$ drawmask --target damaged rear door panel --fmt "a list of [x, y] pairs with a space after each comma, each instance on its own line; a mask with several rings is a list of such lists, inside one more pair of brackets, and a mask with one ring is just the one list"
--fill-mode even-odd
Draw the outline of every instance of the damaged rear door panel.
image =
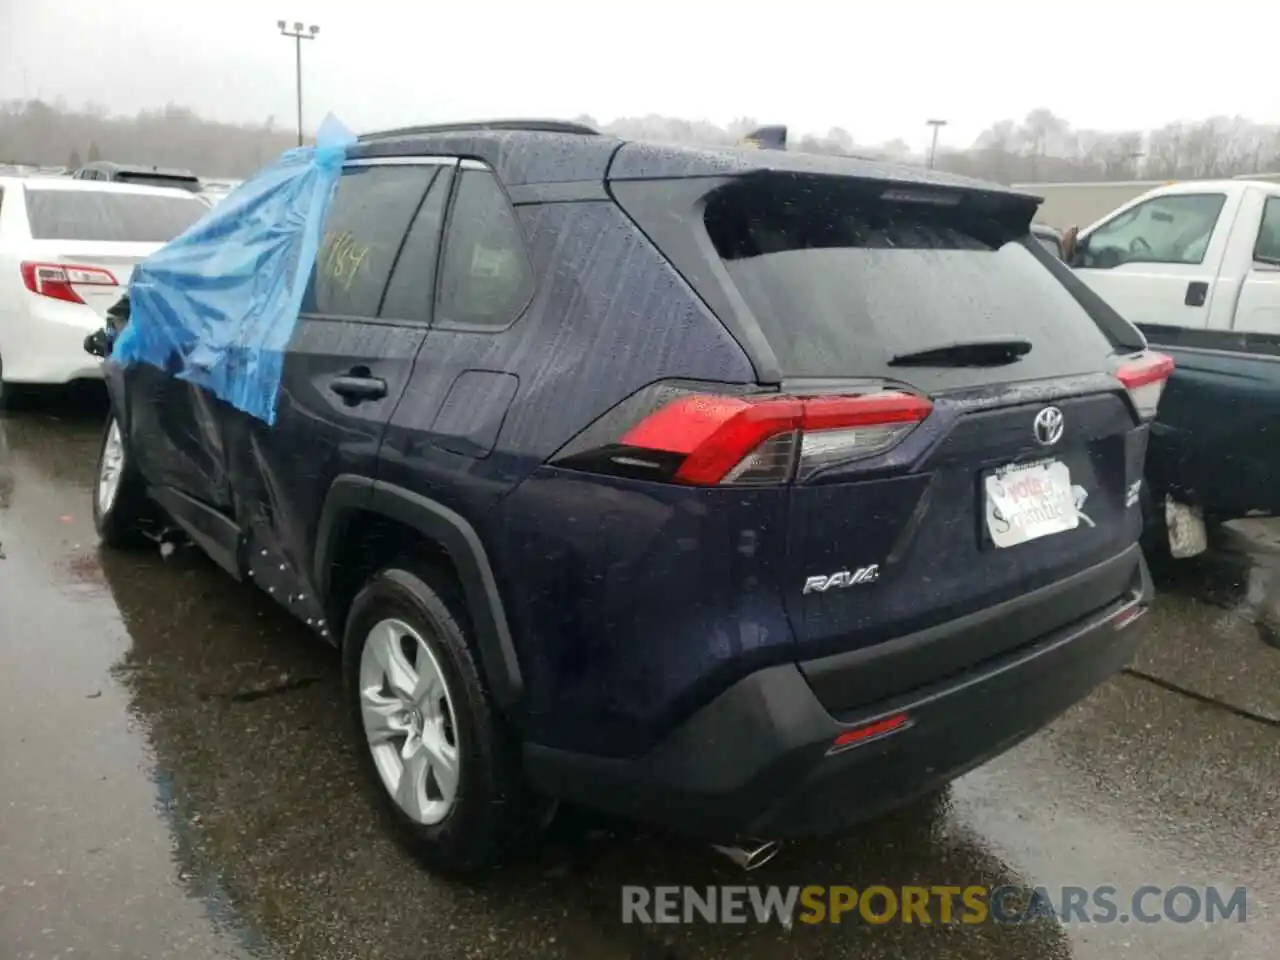
[[[116, 395], [115, 409], [129, 413], [122, 424], [143, 475], [149, 478], [155, 494], [183, 525], [208, 526], [201, 514], [225, 517], [231, 516], [231, 492], [223, 440], [221, 401], [202, 388], [173, 376], [172, 372], [143, 363], [112, 368], [107, 377], [109, 389]], [[124, 296], [107, 312], [111, 340], [129, 321], [130, 303]], [[109, 349], [107, 335], [103, 334], [98, 347], [104, 356]], [[220, 550], [215, 558], [227, 566]]]
[[286, 356], [273, 426], [226, 406], [223, 410], [235, 517], [245, 539], [245, 565], [254, 582], [304, 620], [326, 634], [325, 611], [317, 595], [312, 560], [326, 496], [340, 475], [376, 480], [378, 457], [386, 426], [406, 386], [429, 323], [439, 233], [456, 162], [432, 158], [406, 158], [393, 163], [354, 161], [344, 167], [328, 216], [316, 264]]

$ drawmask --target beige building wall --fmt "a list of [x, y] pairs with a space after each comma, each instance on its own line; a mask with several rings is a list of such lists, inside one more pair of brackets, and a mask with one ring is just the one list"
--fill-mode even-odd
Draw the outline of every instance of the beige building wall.
[[[1128, 201], [1169, 182], [1164, 180], [1114, 182], [1014, 184], [1013, 188], [1044, 198], [1035, 220], [1063, 230], [1071, 226], [1084, 227], [1099, 220]], [[1280, 182], [1280, 173], [1267, 174], [1253, 174], [1236, 178]]]

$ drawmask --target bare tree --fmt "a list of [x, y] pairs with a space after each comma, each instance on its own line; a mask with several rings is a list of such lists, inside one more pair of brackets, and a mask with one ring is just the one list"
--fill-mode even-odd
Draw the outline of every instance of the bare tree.
[[1068, 154], [1074, 146], [1070, 141], [1069, 124], [1046, 108], [1039, 108], [1030, 112], [1014, 135], [1030, 160], [1030, 177], [1037, 180], [1042, 171], [1043, 161], [1047, 154], [1062, 156]]
[[[1223, 176], [1280, 169], [1280, 126], [1258, 125], [1244, 118], [1220, 116], [1189, 123], [1173, 123], [1148, 132], [1074, 129], [1066, 119], [1043, 107], [1031, 111], [1022, 121], [1000, 120], [982, 132], [968, 149], [940, 148], [935, 165], [942, 169], [998, 182], [1081, 181], [1143, 177], [1164, 179]], [[16, 163], [59, 164], [88, 144], [86, 160], [106, 159], [186, 168], [207, 176], [244, 176], [272, 161], [295, 143], [290, 130], [278, 128], [273, 116], [258, 124], [227, 124], [208, 120], [175, 103], [131, 116], [112, 116], [98, 104], [74, 110], [64, 103], [29, 100], [0, 103], [0, 154]], [[601, 123], [585, 113], [576, 119], [604, 132], [635, 139], [716, 146], [732, 145], [763, 122], [753, 117], [738, 117], [724, 127], [709, 122], [649, 114]], [[878, 156], [898, 162], [924, 164], [925, 156], [900, 139], [879, 145], [859, 144], [845, 126], [834, 126], [825, 133], [793, 133], [790, 149], [821, 154]]]
[[841, 152], [847, 154], [854, 152], [854, 141], [851, 135], [844, 128], [838, 126], [830, 128], [826, 140]]
[[1147, 138], [1146, 159], [1145, 169], [1150, 176], [1163, 179], [1171, 179], [1179, 176], [1183, 157], [1185, 131], [1183, 123], [1171, 123], [1149, 133]]

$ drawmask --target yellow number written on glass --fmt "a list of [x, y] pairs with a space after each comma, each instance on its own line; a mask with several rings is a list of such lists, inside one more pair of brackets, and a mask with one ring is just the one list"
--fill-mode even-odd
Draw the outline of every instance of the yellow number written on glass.
[[318, 260], [318, 269], [335, 283], [340, 284], [344, 290], [349, 290], [356, 276], [369, 255], [369, 246], [359, 243], [350, 232], [345, 231], [337, 234], [326, 232]]

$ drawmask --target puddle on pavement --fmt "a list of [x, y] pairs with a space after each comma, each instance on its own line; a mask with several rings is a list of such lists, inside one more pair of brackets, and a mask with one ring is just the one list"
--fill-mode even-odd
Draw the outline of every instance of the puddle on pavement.
[[939, 883], [1023, 884], [1029, 881], [989, 852], [981, 837], [956, 833], [944, 796], [842, 837], [790, 844], [776, 861], [749, 876], [699, 843], [674, 839], [570, 809], [562, 812], [545, 839], [492, 875], [464, 885], [432, 877], [395, 846], [367, 800], [343, 723], [336, 657], [264, 598], [258, 598], [185, 550], [162, 562], [157, 553], [102, 555], [104, 573], [132, 642], [116, 668], [135, 715], [145, 724], [156, 757], [156, 777], [177, 841], [175, 853], [193, 896], [227, 906], [269, 939], [310, 956], [361, 957], [373, 930], [384, 957], [416, 956], [427, 942], [433, 956], [645, 958], [752, 956], [757, 958], [838, 957], [962, 956], [1065, 958], [1071, 955], [1067, 937], [1054, 923], [974, 928], [962, 938], [945, 926], [794, 925], [648, 926], [620, 923], [623, 884], [836, 884], [849, 885]]

